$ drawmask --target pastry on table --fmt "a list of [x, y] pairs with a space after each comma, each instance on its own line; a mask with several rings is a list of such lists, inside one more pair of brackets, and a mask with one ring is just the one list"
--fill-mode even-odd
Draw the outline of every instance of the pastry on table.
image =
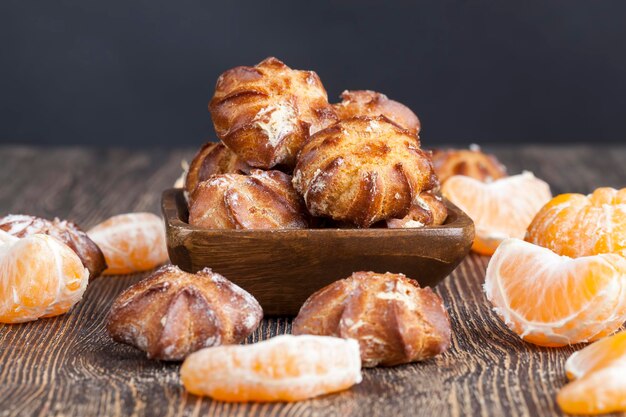
[[327, 94], [317, 74], [311, 71], [293, 70], [276, 58], [270, 57], [253, 67], [242, 66], [231, 69], [223, 73], [218, 79], [213, 97], [209, 104], [209, 108], [217, 136], [244, 161], [254, 167], [269, 169], [277, 165], [293, 166], [297, 153], [310, 135], [334, 123], [337, 119], [335, 112], [328, 102]]
[[222, 143], [206, 142], [196, 154], [190, 164], [185, 178], [184, 187], [189, 196], [195, 189], [199, 183], [208, 179], [213, 175], [217, 175], [231, 173], [241, 173], [245, 174], [250, 172], [251, 167], [242, 160]]
[[356, 272], [348, 278], [337, 281], [321, 289], [309, 297], [302, 307], [292, 326], [292, 333], [296, 335], [306, 334], [331, 336], [355, 339], [359, 342], [362, 362], [364, 367], [371, 367], [379, 365], [390, 366], [418, 361], [432, 357], [447, 350], [451, 340], [451, 331], [449, 318], [440, 297], [429, 288], [420, 288], [417, 282], [401, 274], [365, 272]]
[[474, 145], [467, 149], [456, 149], [434, 150], [432, 158], [434, 167], [439, 179], [442, 184], [450, 177], [456, 175], [462, 175], [471, 177], [484, 182], [489, 182], [498, 179], [507, 177], [506, 167], [500, 163], [494, 155], [483, 153], [478, 146]]
[[189, 354], [202, 348], [227, 344], [238, 344], [247, 338], [258, 326], [263, 316], [262, 308], [254, 297], [222, 276], [206, 268], [194, 274], [185, 272], [172, 265], [165, 265], [151, 275], [128, 288], [114, 301], [107, 319], [107, 329], [113, 340], [131, 345], [146, 352], [149, 358], [163, 360], [182, 360]]
[[366, 90], [358, 90], [350, 91], [346, 90], [341, 94], [342, 102], [332, 105], [340, 119], [347, 119], [356, 116], [373, 116], [384, 115], [400, 126], [410, 131], [414, 136], [418, 136], [421, 128], [421, 124], [418, 118], [412, 110], [406, 106], [396, 101], [388, 99], [386, 95], [374, 91]]
[[405, 217], [398, 219], [389, 219], [385, 222], [388, 228], [417, 228], [427, 226], [435, 226], [443, 224], [447, 218], [448, 212], [447, 208], [441, 197], [430, 191], [419, 194], [414, 201], [408, 213]]
[[90, 279], [97, 277], [107, 268], [107, 265], [103, 253], [97, 244], [83, 231], [74, 223], [56, 218], [51, 221], [46, 219], [28, 215], [8, 215], [0, 218], [0, 230], [4, 231], [16, 237], [21, 238], [35, 234], [44, 234], [49, 235], [59, 240], [71, 248], [78, 256], [81, 260], [83, 264], [88, 270]]
[[279, 171], [271, 171], [253, 170], [249, 175], [235, 174], [226, 174], [213, 176], [208, 180], [200, 183], [190, 198], [189, 211], [189, 224], [196, 226], [214, 229], [281, 229], [285, 228], [300, 229], [308, 227], [307, 215], [301, 198], [295, 191], [291, 183], [291, 176]]
[[368, 227], [380, 220], [404, 217], [408, 212], [414, 199], [423, 191], [431, 189], [437, 184], [429, 154], [420, 149], [419, 140], [408, 131], [400, 127], [384, 116], [371, 117], [360, 116], [343, 120], [313, 135], [300, 152], [294, 174], [293, 185], [303, 197], [311, 215], [329, 217], [338, 221], [346, 221], [361, 227]]

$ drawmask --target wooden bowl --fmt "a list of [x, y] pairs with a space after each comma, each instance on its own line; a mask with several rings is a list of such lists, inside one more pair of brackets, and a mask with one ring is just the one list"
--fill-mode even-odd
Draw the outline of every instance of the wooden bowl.
[[162, 208], [166, 226], [168, 251], [172, 263], [189, 272], [195, 272], [208, 266], [254, 295], [263, 307], [266, 316], [287, 316], [296, 315], [304, 301], [315, 291], [339, 279], [345, 278], [357, 271], [365, 271], [402, 273], [416, 280], [423, 286], [434, 286], [450, 274], [468, 253], [474, 236], [474, 223], [463, 211], [448, 201], [449, 217], [442, 226], [407, 229], [322, 229], [232, 230], [205, 229], [188, 225], [188, 209], [181, 189], [169, 189], [162, 194]]

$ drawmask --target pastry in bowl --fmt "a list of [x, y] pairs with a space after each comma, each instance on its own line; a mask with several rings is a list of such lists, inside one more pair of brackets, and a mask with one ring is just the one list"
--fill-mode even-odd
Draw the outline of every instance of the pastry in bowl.
[[234, 174], [226, 174], [213, 176], [208, 180], [200, 183], [190, 198], [189, 211], [189, 224], [196, 226], [213, 229], [265, 229], [288, 228], [300, 229], [308, 227], [307, 216], [301, 198], [295, 191], [291, 184], [291, 176], [279, 171], [271, 171], [253, 170], [250, 175]]
[[292, 333], [296, 335], [307, 334], [332, 336], [357, 340], [360, 346], [361, 358], [364, 367], [371, 367], [379, 365], [390, 366], [427, 359], [445, 351], [449, 347], [451, 339], [450, 321], [440, 297], [429, 288], [420, 288], [416, 281], [412, 280], [401, 274], [365, 272], [355, 272], [351, 277], [334, 282], [315, 293], [305, 302], [293, 323]]
[[448, 212], [446, 205], [440, 197], [431, 191], [427, 191], [420, 194], [413, 202], [407, 215], [399, 219], [389, 219], [385, 222], [388, 228], [416, 228], [428, 226], [437, 226], [443, 224], [447, 218]]
[[406, 106], [396, 101], [388, 99], [386, 95], [374, 91], [366, 90], [360, 90], [350, 91], [346, 90], [341, 94], [342, 102], [332, 105], [340, 119], [347, 119], [356, 116], [374, 116], [384, 115], [400, 126], [410, 131], [414, 136], [418, 136], [421, 128], [421, 124], [418, 118], [412, 110]]
[[126, 289], [113, 303], [107, 319], [107, 330], [114, 340], [134, 346], [146, 352], [149, 358], [164, 360], [182, 360], [189, 354], [202, 348], [227, 344], [237, 344], [241, 342], [253, 332], [261, 321], [263, 314], [261, 307], [254, 297], [222, 276], [206, 268], [195, 274], [187, 273], [172, 265], [165, 265], [150, 276]]
[[450, 177], [456, 175], [468, 176], [484, 182], [488, 182], [506, 177], [507, 174], [505, 166], [500, 163], [494, 155], [483, 153], [478, 146], [473, 145], [469, 150], [461, 149], [434, 150], [432, 158], [435, 170], [439, 179], [442, 184]]
[[81, 260], [83, 265], [88, 269], [90, 280], [100, 275], [107, 267], [104, 255], [99, 246], [81, 229], [76, 224], [56, 218], [51, 221], [46, 219], [28, 215], [8, 215], [0, 218], [0, 230], [18, 238], [22, 238], [36, 234], [45, 234], [54, 237], [72, 249], [78, 256]]
[[368, 227], [380, 220], [404, 217], [408, 212], [414, 199], [423, 191], [431, 189], [437, 184], [429, 155], [420, 149], [418, 139], [408, 131], [400, 127], [384, 116], [371, 117], [359, 116], [344, 120], [313, 135], [300, 152], [294, 174], [293, 185], [303, 197], [310, 213], [314, 216], [329, 217], [338, 221], [346, 221], [361, 227]]
[[185, 177], [184, 187], [186, 192], [191, 195], [199, 183], [208, 179], [213, 175], [217, 175], [231, 173], [250, 173], [251, 167], [242, 160], [222, 143], [206, 142], [196, 154], [190, 164]]
[[214, 95], [209, 104], [209, 108], [217, 135], [224, 143], [244, 161], [254, 167], [269, 169], [277, 165], [293, 166], [297, 153], [310, 135], [328, 126], [337, 120], [336, 114], [328, 101], [327, 94], [317, 74], [311, 71], [293, 70], [276, 58], [268, 58], [253, 67], [236, 67], [225, 72], [218, 79]]

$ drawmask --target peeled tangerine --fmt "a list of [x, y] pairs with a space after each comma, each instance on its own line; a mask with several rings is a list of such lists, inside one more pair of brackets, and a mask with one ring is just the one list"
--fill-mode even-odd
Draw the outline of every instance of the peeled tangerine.
[[573, 354], [567, 361], [565, 367], [569, 379], [574, 381], [562, 388], [557, 397], [557, 402], [564, 412], [572, 414], [597, 414], [622, 411], [626, 411], [626, 330], [613, 336], [600, 340]]
[[560, 346], [595, 340], [611, 334], [626, 321], [626, 259], [616, 254], [605, 254], [576, 258], [560, 256], [548, 249], [517, 239], [507, 239], [501, 243], [488, 264], [485, 283], [485, 291], [496, 312], [513, 331], [529, 342], [545, 346]]
[[89, 236], [101, 249], [104, 254], [108, 268], [104, 271], [105, 275], [125, 274], [149, 270], [154, 268], [168, 261], [164, 224], [161, 218], [151, 213], [131, 213], [114, 216], [87, 231]]
[[188, 391], [197, 395], [207, 395], [217, 400], [233, 402], [258, 401], [263, 402], [288, 401], [298, 401], [324, 394], [345, 390], [361, 381], [361, 363], [358, 341], [324, 336], [301, 336], [283, 335], [250, 345], [232, 345], [206, 348], [189, 355], [181, 367], [181, 377], [183, 384]]
[[0, 235], [0, 323], [16, 323], [32, 321], [42, 317], [51, 317], [65, 313], [82, 298], [89, 279], [89, 272], [75, 252], [62, 242], [48, 235], [36, 234], [19, 239], [3, 232]]
[[529, 227], [526, 237], [527, 241], [549, 248], [559, 254], [573, 257], [586, 256], [602, 253], [621, 253], [626, 256], [626, 188], [619, 190], [606, 187], [596, 189], [593, 193], [587, 196], [580, 194], [563, 194], [556, 197], [543, 207], [535, 217]]
[[537, 178], [530, 171], [523, 174], [507, 177], [486, 183], [467, 176], [457, 175], [450, 177], [442, 186], [441, 191], [444, 196], [468, 214], [475, 224], [476, 235], [472, 248], [475, 252], [485, 255], [492, 255], [502, 240], [509, 238], [516, 238], [523, 239], [527, 228], [535, 215], [552, 197], [548, 184]]

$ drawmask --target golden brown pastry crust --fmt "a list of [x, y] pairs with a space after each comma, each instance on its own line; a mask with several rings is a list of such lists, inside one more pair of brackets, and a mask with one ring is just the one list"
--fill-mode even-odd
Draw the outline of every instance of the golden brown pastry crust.
[[374, 116], [384, 115], [397, 124], [405, 129], [409, 130], [414, 136], [418, 136], [421, 128], [421, 124], [417, 116], [410, 108], [396, 101], [388, 99], [384, 94], [369, 90], [358, 90], [350, 91], [346, 90], [341, 94], [342, 102], [332, 106], [341, 120], [351, 118], [355, 116]]
[[406, 215], [414, 198], [421, 192], [435, 187], [436, 181], [429, 155], [420, 149], [419, 140], [384, 116], [370, 117], [362, 116], [344, 120], [313, 135], [300, 152], [294, 174], [294, 187], [303, 196], [309, 211], [313, 216], [327, 216], [339, 221], [348, 221], [360, 227], [368, 227], [378, 221]]
[[89, 271], [90, 280], [100, 275], [107, 267], [104, 255], [96, 243], [83, 231], [74, 223], [67, 221], [63, 221], [56, 218], [51, 221], [46, 219], [28, 215], [8, 215], [0, 218], [0, 229], [16, 237], [21, 238], [37, 233], [49, 235], [59, 240], [71, 248], [78, 256], [81, 260], [83, 264]]
[[208, 179], [213, 175], [217, 175], [231, 173], [241, 173], [245, 174], [249, 173], [252, 168], [238, 157], [235, 153], [230, 150], [222, 143], [206, 142], [196, 154], [189, 166], [185, 179], [185, 191], [191, 195], [199, 183]]
[[280, 164], [293, 167], [297, 153], [310, 135], [328, 126], [337, 120], [336, 114], [328, 102], [327, 94], [316, 72], [293, 70], [275, 58], [268, 58], [253, 67], [241, 66], [228, 70], [218, 78], [214, 96], [209, 104], [209, 108], [217, 134], [224, 144], [251, 166], [268, 169]]
[[260, 305], [251, 295], [222, 276], [206, 268], [195, 274], [187, 273], [172, 265], [168, 265], [159, 269], [150, 276], [126, 289], [113, 303], [107, 319], [107, 330], [114, 340], [134, 346], [146, 352], [149, 358], [164, 360], [181, 360], [190, 353], [205, 347], [240, 343], [255, 330], [262, 318], [263, 313]]
[[466, 150], [459, 149], [434, 150], [432, 159], [435, 170], [441, 183], [443, 183], [450, 177], [454, 175], [462, 175], [469, 176], [481, 181], [486, 182], [502, 178], [507, 176], [506, 168], [499, 162], [495, 156], [481, 152], [478, 148]]
[[302, 307], [292, 326], [292, 333], [298, 335], [303, 334], [324, 335], [355, 339], [359, 342], [363, 367], [371, 367], [379, 365], [390, 366], [422, 360], [444, 352], [449, 347], [451, 338], [450, 322], [440, 297], [428, 288], [420, 288], [416, 281], [409, 279], [401, 274], [379, 274], [371, 272], [355, 272], [351, 277], [337, 281], [313, 294]]
[[427, 226], [435, 226], [443, 224], [447, 218], [448, 212], [447, 208], [441, 197], [435, 194], [431, 191], [421, 193], [414, 201], [408, 213], [405, 217], [398, 219], [389, 219], [385, 222], [388, 228], [415, 228]]
[[198, 185], [190, 200], [189, 211], [189, 223], [196, 226], [215, 229], [263, 229], [286, 228], [304, 228], [308, 226], [307, 217], [301, 197], [296, 193], [291, 184], [291, 176], [278, 171], [269, 171], [253, 170], [250, 175], [232, 174], [226, 174], [214, 176]]

